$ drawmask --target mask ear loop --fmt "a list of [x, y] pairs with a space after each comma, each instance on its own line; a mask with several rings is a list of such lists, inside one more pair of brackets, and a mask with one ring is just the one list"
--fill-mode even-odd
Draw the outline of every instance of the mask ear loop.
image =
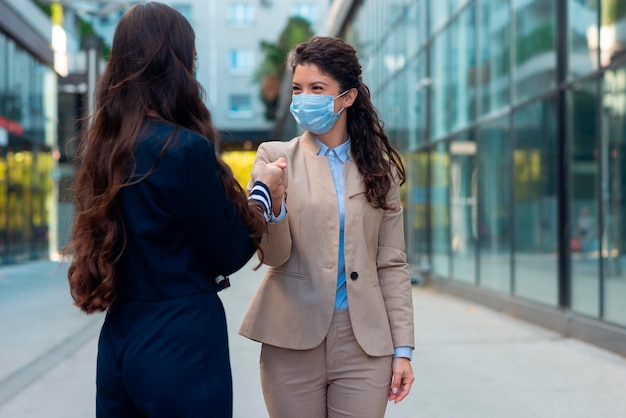
[[[337, 96], [336, 95], [333, 99], [333, 102], [338, 98], [343, 96], [351, 90], [349, 89], [347, 89], [347, 90]], [[345, 108], [346, 107], [342, 107], [342, 108], [339, 112], [335, 113], [338, 115], [342, 113]]]

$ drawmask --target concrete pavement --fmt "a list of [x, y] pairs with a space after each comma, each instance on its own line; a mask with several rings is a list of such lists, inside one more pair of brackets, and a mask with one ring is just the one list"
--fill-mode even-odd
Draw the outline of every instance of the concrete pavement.
[[[414, 287], [416, 342], [413, 364], [416, 380], [410, 397], [398, 405], [389, 405], [386, 418], [622, 418], [626, 416], [626, 358], [579, 341], [566, 338], [544, 329], [483, 307], [439, 293], [430, 288]], [[47, 261], [0, 267], [0, 418], [89, 418], [94, 416], [93, 410], [96, 345], [102, 315], [87, 316], [72, 306], [65, 278], [65, 266]], [[267, 418], [259, 383], [258, 364], [260, 345], [235, 334], [264, 270], [253, 271], [251, 263], [231, 278], [232, 287], [221, 293], [227, 312], [229, 327], [235, 395], [235, 418]]]

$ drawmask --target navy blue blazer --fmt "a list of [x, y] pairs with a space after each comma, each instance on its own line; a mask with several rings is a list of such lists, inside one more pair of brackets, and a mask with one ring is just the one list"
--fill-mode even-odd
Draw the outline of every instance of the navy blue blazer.
[[[140, 136], [136, 151], [135, 183], [120, 190], [117, 213], [123, 220], [125, 240], [122, 255], [116, 266], [117, 298], [109, 309], [102, 329], [98, 347], [96, 409], [96, 417], [230, 417], [232, 413], [232, 386], [225, 313], [217, 293], [224, 286], [215, 282], [216, 276], [230, 274], [241, 268], [256, 251], [245, 225], [226, 195], [220, 177], [214, 147], [201, 135], [150, 118]], [[163, 146], [168, 140], [173, 141], [162, 154]]]
[[[157, 300], [174, 298], [198, 292], [222, 290], [215, 282], [215, 276], [226, 276], [238, 270], [251, 258], [255, 249], [245, 225], [226, 196], [219, 173], [214, 148], [204, 137], [180, 127], [176, 132], [174, 126], [161, 122], [153, 121], [148, 124], [136, 150], [136, 183], [120, 190], [120, 208], [124, 223], [126, 242], [116, 273], [118, 278], [118, 297], [124, 300]], [[159, 158], [163, 145], [171, 135], [175, 135], [165, 153]]]

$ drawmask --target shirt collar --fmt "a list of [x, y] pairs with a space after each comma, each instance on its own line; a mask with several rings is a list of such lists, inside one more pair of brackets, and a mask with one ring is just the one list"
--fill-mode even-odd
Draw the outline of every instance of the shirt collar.
[[[349, 137], [348, 140], [340, 145], [333, 149], [339, 160], [343, 163], [350, 161], [349, 157], [350, 141]], [[316, 138], [313, 139], [320, 145], [320, 149], [317, 155], [320, 156], [325, 156], [328, 152], [331, 149], [322, 142]]]

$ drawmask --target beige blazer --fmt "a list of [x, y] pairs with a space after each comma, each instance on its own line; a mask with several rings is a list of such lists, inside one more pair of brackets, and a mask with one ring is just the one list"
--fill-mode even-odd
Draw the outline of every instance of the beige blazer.
[[[269, 162], [281, 157], [287, 158], [287, 219], [270, 225], [262, 241], [266, 264], [270, 266], [264, 277], [239, 330], [240, 334], [253, 340], [289, 349], [311, 349], [321, 344], [327, 334], [333, 313], [336, 292], [339, 236], [339, 215], [335, 189], [328, 161], [325, 156], [317, 156], [320, 147], [308, 132], [287, 142], [267, 142], [260, 145], [255, 160]], [[344, 239], [347, 295], [354, 336], [365, 352], [372, 356], [392, 355], [394, 347], [405, 346], [414, 347], [412, 292], [405, 251], [403, 219], [398, 182], [394, 183], [387, 196], [388, 202], [395, 210], [376, 209], [367, 202], [359, 172], [353, 161], [344, 164], [345, 188], [345, 216]]]

